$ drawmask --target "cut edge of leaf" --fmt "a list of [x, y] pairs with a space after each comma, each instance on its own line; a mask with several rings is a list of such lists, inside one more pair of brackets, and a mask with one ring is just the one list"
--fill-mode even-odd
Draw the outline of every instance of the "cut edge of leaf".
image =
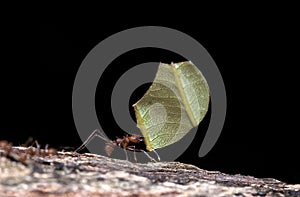
[[146, 148], [149, 152], [150, 151], [154, 150], [153, 146], [152, 146], [148, 137], [146, 137], [147, 135], [147, 130], [145, 126], [144, 120], [143, 120], [137, 107], [137, 106], [138, 101], [137, 103], [133, 104], [132, 106], [134, 107], [136, 118], [137, 123], [137, 127], [139, 128], [143, 135], [146, 146]]

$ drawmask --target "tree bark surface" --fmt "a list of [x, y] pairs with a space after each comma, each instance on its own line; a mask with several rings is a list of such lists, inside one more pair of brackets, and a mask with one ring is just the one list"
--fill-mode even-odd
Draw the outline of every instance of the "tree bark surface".
[[201, 169], [192, 165], [176, 162], [138, 163], [134, 163], [124, 160], [113, 159], [108, 157], [92, 154], [75, 154], [71, 152], [60, 152], [54, 155], [48, 155], [34, 154], [25, 160], [21, 160], [21, 156], [28, 153], [28, 148], [18, 147], [13, 147], [9, 154], [1, 149], [0, 166], [0, 197], [17, 196], [27, 197], [50, 196], [56, 197], [69, 196], [300, 196], [300, 184], [291, 185], [271, 178], [256, 178], [251, 176], [235, 175], [226, 174], [216, 171], [209, 171]]

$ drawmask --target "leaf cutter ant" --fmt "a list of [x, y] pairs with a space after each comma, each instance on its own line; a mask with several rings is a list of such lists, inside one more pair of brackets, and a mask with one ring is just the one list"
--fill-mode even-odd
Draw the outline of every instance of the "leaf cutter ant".
[[[78, 152], [83, 149], [86, 145], [90, 143], [90, 141], [94, 139], [95, 137], [99, 137], [100, 138], [106, 142], [105, 149], [106, 153], [110, 156], [115, 146], [117, 146], [121, 148], [123, 148], [126, 158], [126, 160], [128, 160], [128, 156], [126, 150], [133, 151], [134, 153], [134, 160], [137, 161], [136, 154], [136, 152], [142, 152], [152, 161], [156, 162], [156, 160], [147, 153], [147, 149], [146, 149], [144, 143], [144, 139], [142, 136], [135, 134], [127, 134], [122, 137], [124, 138], [116, 138], [115, 140], [111, 140], [106, 136], [104, 132], [99, 130], [100, 129], [95, 129], [92, 133], [81, 146], [77, 148], [74, 152]], [[158, 160], [160, 161], [160, 158], [158, 154], [155, 150], [151, 150], [156, 154]], [[142, 148], [138, 148], [138, 146], [140, 147]], [[140, 145], [144, 145], [144, 146], [142, 146]]]

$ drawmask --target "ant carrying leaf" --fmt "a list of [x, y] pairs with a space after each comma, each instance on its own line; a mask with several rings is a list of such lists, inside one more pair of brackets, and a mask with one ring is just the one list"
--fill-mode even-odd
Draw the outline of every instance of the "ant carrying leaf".
[[[160, 159], [155, 150], [161, 148], [168, 146], [182, 139], [192, 128], [197, 127], [207, 113], [209, 104], [210, 97], [208, 84], [201, 72], [190, 60], [185, 62], [166, 64], [160, 62], [154, 81], [143, 97], [139, 101], [133, 105], [135, 112], [137, 122], [137, 126], [140, 130], [143, 136], [132, 134], [126, 134], [122, 138], [118, 138], [112, 141], [108, 139], [103, 132], [99, 130], [95, 130], [81, 146], [76, 151], [80, 150], [86, 145], [95, 137], [99, 137], [106, 142], [106, 151], [109, 156], [113, 150], [113, 146], [117, 146], [123, 148], [128, 159], [126, 150], [133, 151], [136, 160], [135, 152], [144, 152], [150, 160], [155, 161], [146, 151], [153, 151], [157, 156], [159, 161]], [[141, 144], [145, 144], [144, 148], [136, 148]]]

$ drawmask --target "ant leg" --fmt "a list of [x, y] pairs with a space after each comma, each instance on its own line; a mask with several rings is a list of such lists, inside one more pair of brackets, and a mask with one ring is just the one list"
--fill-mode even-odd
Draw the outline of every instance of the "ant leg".
[[38, 150], [40, 149], [40, 146], [37, 140], [35, 140], [35, 143]]
[[[134, 151], [133, 155], [134, 153], [134, 158], [135, 162], [137, 162], [136, 153], [136, 151]], [[134, 148], [135, 150], [135, 145]]]
[[[136, 150], [143, 152], [151, 161], [156, 162], [157, 162], [154, 158], [150, 156], [147, 152], [141, 149], [135, 149], [135, 146], [128, 146], [127, 149], [133, 151], [134, 151], [135, 162], [136, 160], [137, 162], [136, 157]], [[160, 158], [157, 152], [155, 151], [154, 151], [157, 156], [159, 161], [160, 161]]]
[[142, 150], [141, 150], [151, 161], [156, 162], [158, 162], [156, 160], [149, 155], [146, 151]]
[[127, 152], [125, 148], [123, 148], [126, 158], [127, 162], [128, 160], [128, 156]]
[[86, 145], [90, 143], [90, 141], [96, 137], [98, 137], [107, 142], [111, 142], [110, 141], [106, 135], [98, 129], [94, 130], [93, 132], [81, 146], [77, 148], [74, 152], [78, 152], [83, 149]]
[[46, 144], [45, 147], [45, 152], [48, 153], [48, 150], [49, 144]]
[[137, 163], [136, 152], [135, 146], [128, 146], [127, 149], [133, 151], [135, 163], [136, 161]]
[[35, 140], [36, 148], [37, 146], [38, 155], [42, 154], [41, 153], [40, 145], [39, 144], [37, 140]]
[[[23, 144], [20, 146], [27, 147], [32, 146], [34, 142], [32, 137], [29, 137], [24, 144]], [[31, 144], [31, 145], [30, 146], [30, 144]]]
[[154, 150], [156, 149], [151, 150], [155, 153], [158, 159], [159, 162], [161, 160], [159, 154]]

